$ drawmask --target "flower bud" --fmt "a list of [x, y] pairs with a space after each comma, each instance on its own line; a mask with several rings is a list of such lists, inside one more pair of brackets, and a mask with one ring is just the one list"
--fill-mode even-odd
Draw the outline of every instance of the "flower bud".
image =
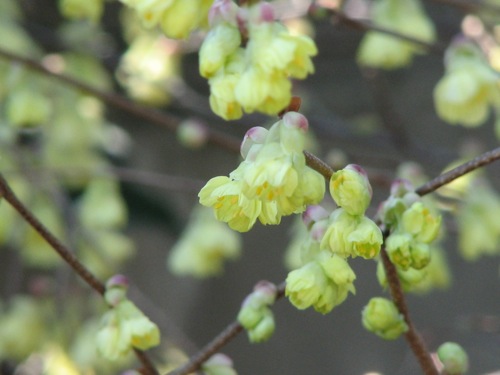
[[203, 372], [207, 375], [237, 375], [237, 374], [233, 367], [233, 362], [230, 357], [224, 354], [220, 353], [216, 353], [206, 361], [202, 365]]
[[408, 233], [412, 234], [417, 241], [427, 243], [432, 242], [437, 236], [439, 232], [441, 224], [441, 216], [434, 216], [427, 207], [426, 208], [422, 202], [416, 202], [407, 210], [403, 213], [402, 222], [403, 230]]
[[328, 281], [321, 266], [316, 262], [313, 261], [289, 273], [286, 280], [286, 295], [295, 307], [301, 310], [305, 309], [316, 303], [324, 292], [328, 285]]
[[126, 299], [126, 297], [128, 286], [128, 279], [123, 275], [115, 275], [109, 279], [106, 284], [106, 289], [104, 297], [109, 306], [115, 307], [117, 304]]
[[386, 240], [386, 250], [392, 263], [396, 265], [400, 268], [406, 270], [411, 266], [412, 262], [410, 248], [413, 240], [410, 234], [404, 233], [391, 233]]
[[213, 27], [205, 38], [199, 52], [199, 67], [200, 73], [203, 77], [208, 78], [213, 76], [220, 70], [221, 70], [227, 61], [229, 56], [233, 54], [237, 50], [241, 43], [241, 36], [237, 26], [224, 22]]
[[337, 205], [343, 208], [348, 213], [352, 215], [363, 215], [370, 203], [372, 195], [372, 189], [368, 180], [366, 172], [359, 165], [350, 164], [343, 169], [334, 173], [331, 178], [330, 183], [330, 192]]
[[417, 243], [412, 244], [411, 249], [412, 268], [419, 270], [424, 268], [430, 263], [431, 259], [431, 253], [429, 245], [425, 243], [421, 243], [417, 242]]
[[388, 340], [392, 340], [397, 339], [400, 335], [408, 330], [408, 327], [403, 318], [392, 301], [385, 298], [377, 297], [373, 297], [362, 311], [362, 321], [363, 325], [368, 331], [372, 332], [381, 337]]
[[240, 147], [240, 152], [243, 158], [246, 159], [249, 153], [251, 148], [255, 145], [263, 145], [266, 140], [266, 138], [269, 132], [268, 130], [262, 127], [253, 127], [247, 131], [244, 137]]
[[308, 227], [312, 226], [313, 224], [325, 219], [329, 216], [328, 211], [321, 206], [317, 205], [312, 205], [307, 207], [307, 208], [302, 215], [302, 219], [305, 225]]
[[250, 330], [247, 332], [251, 343], [257, 343], [267, 341], [271, 337], [275, 330], [275, 322], [274, 317], [270, 309], [265, 309], [262, 319]]
[[451, 375], [455, 375], [464, 374], [468, 369], [468, 355], [460, 345], [456, 343], [450, 342], [446, 342], [439, 347], [437, 351], [438, 357], [444, 366], [444, 370], [447, 374]]
[[177, 138], [180, 143], [184, 146], [191, 149], [196, 149], [201, 147], [206, 144], [208, 137], [208, 130], [205, 124], [199, 121], [193, 120], [187, 120], [180, 123], [177, 129]]
[[14, 126], [23, 127], [38, 126], [46, 122], [50, 115], [51, 111], [51, 104], [48, 98], [40, 93], [25, 89], [11, 93], [7, 101], [5, 110], [8, 121]]

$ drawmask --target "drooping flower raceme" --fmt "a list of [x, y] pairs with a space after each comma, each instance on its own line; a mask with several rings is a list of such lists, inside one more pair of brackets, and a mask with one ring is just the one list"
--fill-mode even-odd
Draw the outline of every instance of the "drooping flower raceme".
[[409, 181], [398, 180], [393, 185], [391, 189], [391, 196], [380, 206], [378, 214], [381, 221], [390, 229], [390, 233], [386, 240], [386, 249], [389, 257], [396, 266], [403, 270], [408, 270], [410, 267], [418, 270], [422, 269], [428, 265], [431, 259], [431, 254], [429, 245], [437, 238], [441, 227], [441, 216], [433, 211], [419, 196], [414, 193], [412, 185]]
[[239, 312], [237, 319], [242, 326], [246, 329], [251, 342], [261, 342], [266, 341], [273, 335], [275, 328], [274, 316], [269, 307], [271, 305], [275, 302], [277, 290], [275, 285], [266, 281], [261, 281], [254, 287], [254, 291], [245, 299]]
[[241, 232], [249, 231], [258, 218], [262, 224], [279, 224], [282, 216], [303, 212], [307, 205], [316, 204], [322, 200], [325, 190], [324, 178], [317, 172], [307, 166], [303, 155], [304, 137], [308, 127], [307, 119], [297, 112], [289, 112], [284, 115], [283, 119], [274, 124], [269, 131], [263, 128], [252, 128], [247, 133], [241, 147], [242, 155], [245, 159], [228, 177], [221, 176], [211, 179], [199, 193], [200, 203], [205, 206], [213, 208], [217, 219], [228, 223], [231, 228]]
[[111, 308], [103, 317], [99, 331], [97, 335], [97, 348], [99, 353], [104, 357], [110, 360], [116, 360], [128, 354], [133, 347], [141, 350], [145, 350], [158, 345], [160, 341], [160, 336], [158, 327], [152, 322], [130, 301], [126, 297], [127, 281], [122, 275], [116, 275], [107, 282], [105, 296], [106, 301]]
[[490, 108], [500, 105], [500, 89], [498, 85], [500, 75], [491, 68], [482, 52], [472, 43], [461, 40], [451, 45], [447, 51], [445, 60], [446, 66], [446, 72], [434, 89], [434, 102], [438, 116], [443, 120], [451, 124], [459, 124], [470, 127], [478, 126], [486, 121], [490, 113]]
[[[210, 14], [211, 28], [200, 50], [200, 74], [209, 80], [211, 92], [210, 101], [213, 112], [227, 120], [236, 119], [242, 116], [243, 111], [248, 112], [258, 111], [273, 115], [278, 113], [289, 104], [291, 97], [291, 85], [290, 78], [302, 79], [314, 71], [311, 59], [317, 52], [315, 44], [309, 37], [291, 35], [285, 27], [276, 21], [271, 6], [263, 2], [247, 8], [240, 8], [230, 0], [220, 0], [215, 2]], [[243, 34], [247, 43], [242, 47]]]
[[[401, 34], [415, 38], [424, 42], [433, 42], [435, 39], [435, 30], [431, 21], [427, 16], [419, 0], [379, 0], [373, 3], [372, 16], [372, 20], [373, 24]], [[416, 44], [397, 37], [374, 31], [369, 31], [361, 42], [358, 52], [358, 61], [360, 64], [376, 68], [391, 69], [401, 68], [411, 63], [413, 56], [418, 53], [422, 53], [424, 49]]]
[[359, 165], [349, 165], [333, 174], [330, 181], [330, 192], [334, 200], [340, 207], [330, 215], [329, 223], [320, 245], [321, 249], [327, 249], [341, 257], [358, 256], [368, 259], [376, 257], [380, 250], [383, 239], [380, 228], [370, 219], [363, 214], [368, 207], [371, 200], [372, 190], [365, 171]]

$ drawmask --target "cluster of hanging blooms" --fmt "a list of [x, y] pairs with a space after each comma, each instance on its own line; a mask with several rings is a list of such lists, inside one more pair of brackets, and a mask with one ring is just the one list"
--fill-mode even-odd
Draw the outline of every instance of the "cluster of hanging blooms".
[[[425, 279], [435, 274], [436, 267], [446, 264], [439, 250], [433, 255], [434, 246], [433, 242], [437, 237], [441, 228], [441, 216], [435, 212], [432, 206], [415, 193], [413, 185], [407, 180], [400, 179], [394, 182], [391, 188], [391, 196], [380, 206], [377, 216], [390, 233], [386, 240], [386, 250], [391, 262], [395, 265], [404, 290], [411, 290], [414, 285], [418, 288], [423, 286], [422, 282], [441, 284], [447, 280]], [[385, 286], [387, 282], [383, 266], [380, 262], [377, 273], [380, 283]], [[431, 262], [432, 257], [436, 257], [435, 261]]]
[[404, 180], [397, 180], [391, 188], [391, 196], [382, 205], [378, 214], [382, 222], [392, 231], [386, 240], [386, 249], [392, 263], [402, 270], [407, 270], [413, 268], [418, 270], [424, 268], [429, 264], [431, 257], [429, 244], [435, 239], [439, 233], [441, 222], [441, 216], [435, 214], [431, 210], [414, 191], [412, 184], [408, 181]]
[[211, 179], [199, 193], [200, 203], [205, 206], [213, 208], [216, 219], [227, 223], [232, 229], [242, 232], [250, 230], [258, 218], [262, 224], [279, 224], [282, 216], [303, 212], [307, 205], [317, 204], [322, 200], [325, 192], [325, 185], [323, 176], [307, 166], [303, 152], [306, 132], [308, 128], [308, 121], [304, 116], [296, 112], [288, 112], [268, 130], [261, 127], [254, 127], [247, 132], [241, 146], [241, 154], [244, 159], [237, 168], [228, 176], [219, 176]]
[[237, 318], [238, 321], [247, 331], [250, 341], [256, 343], [266, 341], [271, 337], [275, 329], [275, 322], [273, 313], [269, 307], [275, 302], [277, 291], [277, 289], [275, 285], [267, 281], [260, 281], [254, 288], [253, 292], [245, 298]]
[[500, 105], [499, 73], [492, 69], [482, 51], [472, 42], [465, 39], [458, 39], [447, 49], [445, 57], [445, 74], [437, 84], [434, 90], [434, 102], [438, 116], [443, 120], [451, 124], [459, 124], [469, 127], [479, 126], [487, 120], [490, 114], [490, 110]]
[[99, 331], [97, 334], [97, 349], [102, 356], [110, 360], [117, 360], [124, 357], [134, 348], [142, 350], [146, 350], [152, 347], [159, 345], [160, 339], [160, 335], [158, 327], [145, 316], [126, 296], [128, 285], [127, 279], [121, 275], [116, 275], [108, 280], [104, 297], [110, 309], [103, 317]]
[[191, 275], [197, 277], [207, 277], [221, 274], [223, 270], [223, 264], [224, 260], [237, 258], [241, 252], [241, 240], [239, 234], [229, 229], [226, 225], [215, 219], [210, 210], [204, 207], [200, 207], [193, 212], [192, 217], [187, 227], [179, 240], [172, 248], [169, 255], [168, 262], [169, 269], [174, 273], [180, 275]]
[[397, 339], [400, 335], [408, 330], [408, 327], [404, 319], [393, 302], [385, 298], [379, 297], [375, 297], [370, 299], [369, 303], [364, 308], [362, 312], [362, 324], [367, 330], [374, 333], [380, 337], [387, 340], [392, 340]]
[[276, 114], [289, 104], [291, 97], [291, 85], [290, 78], [304, 78], [315, 70], [310, 58], [318, 52], [312, 39], [306, 36], [298, 36], [290, 34], [286, 27], [276, 21], [271, 5], [263, 2], [247, 7], [239, 7], [230, 0], [217, 0], [211, 9], [209, 17], [210, 30], [201, 47], [199, 54], [200, 72], [203, 77], [207, 78], [210, 86], [210, 104], [213, 111], [218, 115], [227, 120], [240, 118], [244, 111], [248, 113], [258, 111], [272, 115]]
[[356, 275], [347, 262], [346, 258], [360, 256], [367, 259], [372, 259], [378, 255], [383, 240], [381, 231], [376, 224], [364, 215], [371, 199], [372, 191], [365, 172], [362, 168], [356, 165], [349, 165], [343, 169], [333, 174], [330, 181], [330, 193], [339, 207], [330, 214], [320, 206], [310, 206], [303, 216], [304, 221], [310, 234], [300, 249], [300, 261], [302, 265], [288, 274], [285, 292], [292, 304], [301, 310], [310, 307], [321, 313], [326, 314], [346, 299], [349, 292], [354, 293], [355, 289], [353, 284]]
[[[436, 37], [434, 27], [431, 21], [426, 14], [419, 0], [381, 0], [373, 2], [371, 20], [374, 25], [429, 43], [434, 42]], [[376, 68], [389, 69], [401, 68], [410, 64], [415, 54], [424, 52], [423, 48], [416, 44], [391, 35], [386, 34], [376, 31], [369, 31], [363, 39], [359, 48], [357, 59], [360, 64]]]
[[161, 0], [119, 0], [123, 3], [136, 11], [144, 27], [149, 29], [154, 27], [159, 26], [165, 34], [169, 37], [178, 39], [187, 37], [193, 30], [206, 24], [209, 9], [214, 0], [171, 0], [167, 1]]

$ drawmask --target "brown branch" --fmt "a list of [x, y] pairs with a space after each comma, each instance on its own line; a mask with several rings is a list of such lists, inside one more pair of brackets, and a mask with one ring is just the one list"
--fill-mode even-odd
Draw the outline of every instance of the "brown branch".
[[[105, 285], [98, 279], [83, 265], [69, 248], [68, 248], [51, 233], [16, 196], [5, 179], [0, 173], [0, 196], [12, 206], [35, 231], [51, 246], [72, 269], [92, 288], [102, 296], [105, 292]], [[154, 375], [158, 374], [152, 363], [145, 353], [134, 348], [135, 353], [142, 364], [144, 369], [144, 374], [150, 375]]]
[[351, 18], [344, 13], [334, 9], [328, 9], [334, 15], [334, 20], [355, 30], [366, 32], [370, 31], [382, 33], [402, 40], [407, 41], [422, 47], [431, 52], [441, 54], [445, 51], [445, 47], [438, 43], [430, 43], [386, 28], [369, 22]]
[[432, 192], [458, 178], [474, 170], [500, 159], [500, 147], [497, 148], [482, 154], [471, 160], [449, 171], [444, 173], [423, 185], [416, 189], [416, 193], [423, 196]]
[[405, 337], [410, 347], [418, 361], [425, 375], [439, 375], [430, 355], [430, 353], [421, 337], [411, 321], [408, 308], [405, 299], [404, 295], [398, 275], [396, 267], [391, 262], [385, 249], [383, 248], [380, 252], [384, 267], [392, 298], [399, 311], [403, 316], [405, 321], [408, 326], [408, 331], [405, 333]]
[[[175, 131], [179, 125], [180, 120], [171, 115], [169, 115], [149, 107], [138, 104], [120, 95], [113, 93], [104, 91], [72, 77], [68, 75], [54, 72], [49, 69], [35, 60], [17, 55], [4, 49], [0, 48], [0, 59], [8, 60], [22, 64], [31, 70], [52, 78], [82, 91], [94, 97], [111, 106], [165, 128], [171, 131]], [[240, 146], [240, 142], [233, 137], [221, 132], [209, 128], [208, 138], [208, 142], [226, 149], [233, 152], [239, 152]]]
[[475, 2], [468, 0], [427, 0], [435, 3], [439, 3], [455, 7], [467, 13], [474, 13], [482, 10], [485, 11], [497, 13], [500, 13], [500, 7], [496, 5], [483, 2]]
[[[227, 344], [240, 333], [244, 330], [244, 329], [238, 321], [233, 321], [209, 343], [198, 352], [192, 356], [186, 364], [168, 373], [167, 375], [186, 375], [191, 373], [200, 369], [203, 363], [209, 359], [213, 355], [218, 352], [221, 348]], [[286, 284], [283, 282], [277, 288], [276, 301], [284, 296]]]
[[311, 153], [307, 151], [303, 151], [304, 155], [305, 155], [306, 163], [309, 167], [315, 170], [324, 176], [325, 179], [329, 181], [334, 171], [328, 164]]

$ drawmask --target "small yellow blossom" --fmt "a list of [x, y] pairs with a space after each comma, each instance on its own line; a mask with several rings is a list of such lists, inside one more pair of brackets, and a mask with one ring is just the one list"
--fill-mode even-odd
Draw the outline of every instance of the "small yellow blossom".
[[[380, 0], [373, 3], [372, 17], [372, 21], [375, 25], [383, 27], [395, 32], [415, 38], [424, 42], [433, 42], [435, 39], [435, 31], [432, 23], [425, 13], [419, 0]], [[363, 39], [358, 51], [358, 63], [376, 68], [391, 69], [399, 68], [407, 65], [411, 62], [413, 55], [422, 52], [422, 48], [416, 44], [401, 39], [390, 35], [387, 35], [374, 31], [367, 33]]]
[[160, 25], [165, 34], [169, 37], [174, 38], [185, 38], [195, 29], [207, 23], [208, 11], [214, 0], [121, 0], [122, 3], [136, 10], [143, 24], [147, 28], [151, 28]]
[[180, 274], [188, 274], [199, 277], [206, 277], [220, 274], [223, 270], [223, 261], [226, 259], [235, 259], [240, 255], [241, 247], [241, 240], [237, 234], [229, 229], [223, 224], [215, 219], [206, 207], [197, 210], [193, 213], [193, 217], [179, 240], [171, 249], [169, 255], [168, 264], [173, 273]]

